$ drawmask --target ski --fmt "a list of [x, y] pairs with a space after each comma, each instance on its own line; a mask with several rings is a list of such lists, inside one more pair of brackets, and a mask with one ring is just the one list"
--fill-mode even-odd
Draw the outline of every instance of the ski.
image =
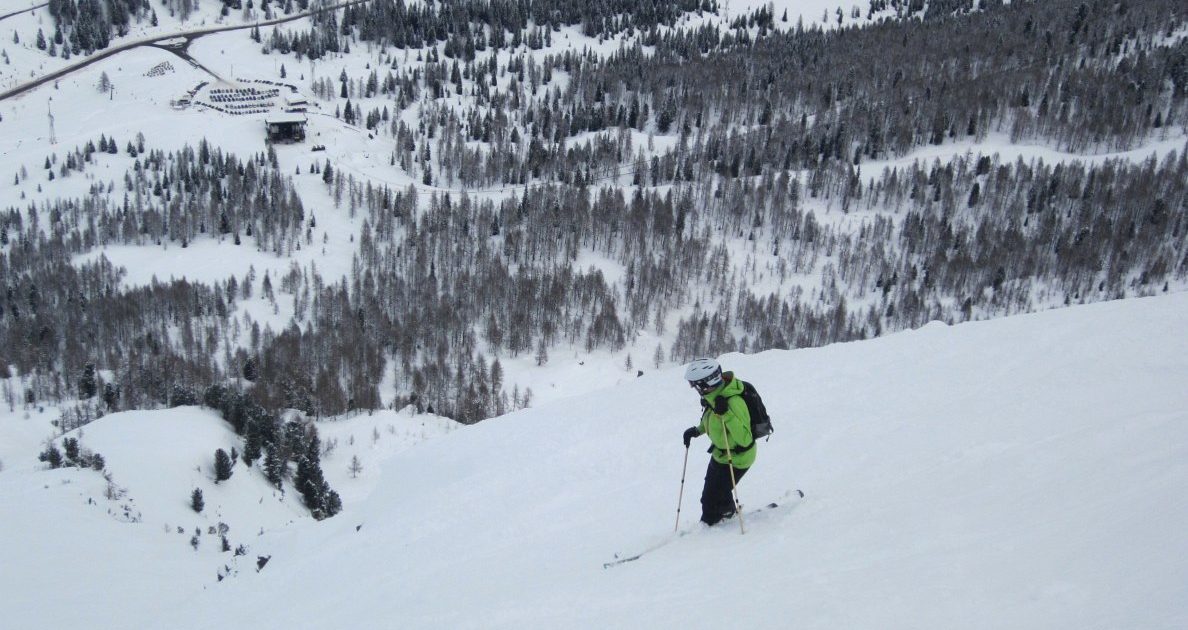
[[[614, 560], [603, 563], [603, 568], [606, 569], [628, 563], [638, 560], [646, 555], [659, 549], [695, 530], [684, 530], [631, 556], [620, 557], [616, 554]], [[779, 502], [771, 502], [759, 508], [744, 512], [745, 515], [750, 515], [779, 507]], [[790, 497], [794, 492], [798, 498], [804, 498], [803, 490], [797, 489], [784, 494], [785, 497]]]
[[688, 532], [682, 532], [672, 537], [665, 540], [634, 555], [626, 557], [620, 558], [616, 555], [616, 559], [603, 564], [604, 569], [635, 561], [647, 554], [660, 548], [666, 545], [679, 537], [683, 536]]

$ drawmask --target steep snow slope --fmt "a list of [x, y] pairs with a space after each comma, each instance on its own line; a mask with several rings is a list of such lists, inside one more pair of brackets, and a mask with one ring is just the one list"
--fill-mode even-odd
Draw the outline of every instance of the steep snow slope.
[[695, 524], [705, 439], [691, 452], [682, 528], [691, 532], [635, 562], [603, 570], [615, 553], [637, 551], [671, 536], [682, 455], [680, 432], [696, 418], [697, 403], [674, 369], [611, 390], [494, 419], [402, 453], [391, 461], [371, 498], [329, 521], [264, 536], [275, 556], [264, 572], [239, 575], [205, 591], [186, 605], [152, 619], [152, 626], [206, 628], [228, 623], [270, 628], [343, 627], [720, 627], [723, 622], [763, 628], [1171, 628], [1188, 626], [1188, 507], [1182, 493], [1188, 485], [1188, 293], [948, 327], [939, 324], [875, 340], [802, 351], [724, 357], [724, 364], [757, 384], [774, 413], [778, 430], [741, 486], [742, 502], [755, 507], [799, 486], [809, 495], [803, 502], [754, 517], [744, 537], [733, 523], [708, 531]]

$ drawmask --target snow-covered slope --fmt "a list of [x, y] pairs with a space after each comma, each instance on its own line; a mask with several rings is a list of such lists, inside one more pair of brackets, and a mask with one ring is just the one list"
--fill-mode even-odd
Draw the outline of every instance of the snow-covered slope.
[[[449, 432], [446, 421], [386, 413], [322, 426], [322, 435], [339, 445], [324, 461], [328, 476], [348, 501], [344, 514], [322, 523], [292, 518], [301, 508], [274, 495], [256, 472], [243, 470], [217, 488], [211, 481], [209, 453], [232, 445], [230, 430], [208, 412], [192, 409], [115, 414], [84, 428], [83, 445], [103, 453], [123, 498], [107, 501], [103, 477], [91, 471], [37, 471], [27, 460], [0, 471], [0, 513], [6, 541], [0, 548], [0, 612], [11, 628], [56, 627], [99, 618], [99, 627], [206, 627], [240, 623], [279, 628], [396, 625], [407, 627], [716, 627], [726, 619], [756, 627], [1183, 627], [1188, 621], [1188, 502], [1188, 397], [1182, 384], [1188, 372], [1188, 293], [949, 327], [938, 324], [876, 340], [803, 351], [724, 357], [726, 365], [757, 384], [774, 412], [778, 430], [741, 486], [742, 501], [752, 507], [777, 499], [785, 506], [753, 517], [744, 536], [733, 523], [708, 531], [696, 524], [704, 438], [691, 453], [680, 539], [671, 535], [683, 454], [678, 435], [696, 417], [697, 405], [673, 369], [622, 386]], [[238, 562], [205, 532], [198, 551], [188, 545], [194, 529], [223, 520], [232, 525], [230, 538], [251, 548]], [[669, 542], [636, 562], [603, 570], [604, 561]], [[187, 511], [190, 488], [203, 487], [209, 507], [202, 517]], [[5, 417], [7, 438], [38, 421]], [[346, 463], [360, 453], [365, 473], [351, 480]], [[795, 487], [808, 493], [804, 502], [784, 500]], [[258, 554], [272, 556], [264, 571], [253, 572]], [[71, 605], [48, 606], [65, 589]]]
[[[82, 449], [104, 456], [104, 474], [87, 469], [64, 468], [52, 471], [34, 461], [42, 439], [53, 433], [45, 418], [56, 414], [51, 410], [0, 414], [0, 450], [5, 466], [0, 472], [0, 521], [5, 541], [0, 546], [0, 615], [3, 628], [61, 627], [84, 624], [102, 628], [144, 627], [142, 623], [120, 620], [153, 617], [218, 583], [219, 577], [255, 570], [258, 558], [272, 553], [263, 535], [313, 523], [297, 492], [287, 482], [282, 493], [265, 481], [258, 461], [251, 471], [238, 461], [229, 480], [214, 483], [213, 450], [242, 448], [242, 442], [215, 412], [192, 407], [155, 411], [113, 413], [67, 435], [80, 441]], [[347, 507], [367, 496], [382, 475], [384, 462], [405, 449], [458, 427], [453, 421], [433, 416], [381, 411], [319, 424], [325, 452], [322, 462], [327, 480], [340, 492]], [[47, 607], [48, 597], [66, 588], [72, 595], [64, 605]], [[200, 515], [191, 509], [190, 492], [202, 489], [205, 506]], [[224, 534], [232, 552], [222, 551]], [[354, 457], [361, 470], [349, 470]]]
[[[708, 531], [696, 524], [705, 438], [691, 451], [681, 528], [690, 533], [631, 563], [603, 570], [604, 561], [671, 539], [683, 455], [679, 434], [697, 415], [697, 403], [674, 369], [592, 395], [518, 412], [392, 454], [371, 493], [328, 522], [303, 521], [258, 537], [273, 557], [263, 572], [246, 571], [216, 584], [214, 575], [187, 572], [184, 553], [142, 548], [152, 537], [121, 537], [129, 551], [113, 558], [108, 530], [137, 527], [94, 517], [79, 527], [46, 521], [67, 544], [29, 545], [43, 533], [24, 529], [32, 519], [15, 507], [40, 493], [61, 492], [62, 473], [1, 472], [5, 594], [28, 580], [46, 584], [40, 601], [3, 600], [4, 617], [22, 627], [59, 626], [73, 619], [69, 608], [46, 605], [67, 590], [76, 609], [94, 611], [105, 627], [201, 628], [250, 625], [263, 628], [385, 627], [615, 627], [707, 628], [729, 623], [762, 628], [1176, 628], [1188, 625], [1188, 506], [1183, 493], [1188, 484], [1188, 294], [1172, 294], [951, 327], [938, 324], [880, 339], [810, 350], [723, 357], [725, 365], [756, 384], [773, 410], [778, 430], [739, 489], [744, 504], [755, 507], [802, 487], [808, 498], [752, 517], [743, 536], [734, 522]], [[137, 592], [128, 586], [163, 579], [125, 556], [155, 552], [171, 587]], [[99, 567], [110, 589], [80, 589], [78, 583]], [[85, 569], [79, 573], [55, 571], [66, 553]]]

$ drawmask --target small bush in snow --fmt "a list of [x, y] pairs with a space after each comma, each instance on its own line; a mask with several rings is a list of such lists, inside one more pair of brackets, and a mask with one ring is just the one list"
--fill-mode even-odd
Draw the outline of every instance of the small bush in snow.
[[196, 487], [191, 494], [191, 508], [197, 513], [201, 513], [204, 508], [204, 502], [202, 490]]
[[45, 451], [39, 454], [38, 460], [49, 464], [51, 469], [55, 469], [61, 467], [63, 460], [62, 454], [55, 445], [50, 444]]

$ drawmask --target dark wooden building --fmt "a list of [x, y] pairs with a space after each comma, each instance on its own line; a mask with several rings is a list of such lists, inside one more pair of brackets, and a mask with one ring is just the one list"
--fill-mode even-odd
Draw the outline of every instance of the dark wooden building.
[[265, 119], [268, 142], [278, 143], [301, 142], [305, 140], [305, 128], [307, 121], [306, 116], [300, 113], [273, 114]]

